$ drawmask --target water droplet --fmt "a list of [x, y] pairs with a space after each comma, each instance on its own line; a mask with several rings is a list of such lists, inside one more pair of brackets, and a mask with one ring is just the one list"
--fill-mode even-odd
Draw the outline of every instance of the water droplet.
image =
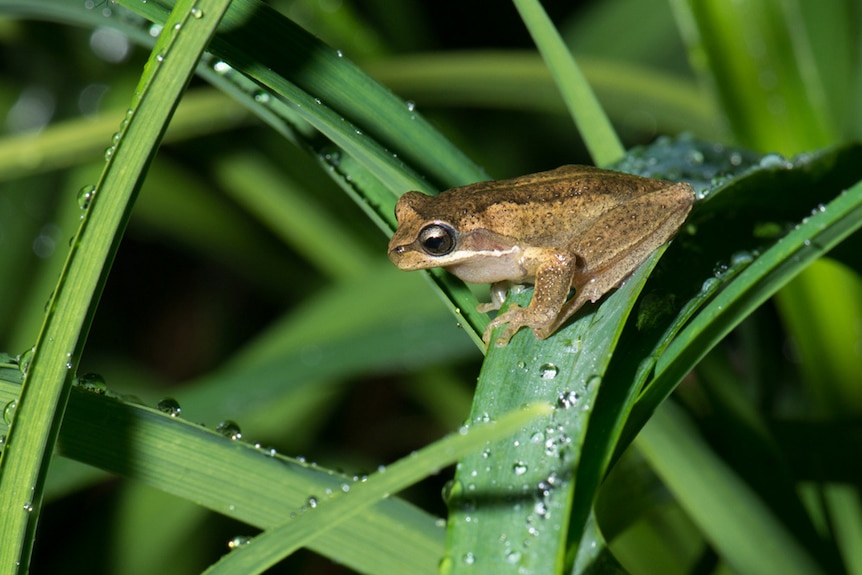
[[522, 461], [517, 461], [513, 466], [513, 471], [516, 476], [523, 476], [528, 470], [528, 465]]
[[105, 149], [104, 155], [104, 159], [107, 161], [111, 159], [115, 151], [115, 147], [113, 146], [109, 146], [109, 147]]
[[565, 351], [568, 353], [579, 353], [581, 348], [581, 339], [576, 339], [566, 341]]
[[415, 102], [408, 100], [406, 103], [406, 104], [408, 111], [413, 112], [415, 111]]
[[23, 508], [25, 512], [29, 513], [33, 512], [34, 508], [34, 506], [31, 501], [23, 505]]
[[343, 53], [340, 49], [336, 51], [336, 54], [338, 58], [343, 58]]
[[200, 19], [203, 18], [204, 14], [203, 10], [197, 7], [193, 7], [190, 11], [191, 15], [196, 19]]
[[86, 391], [104, 395], [107, 391], [107, 386], [105, 380], [100, 374], [94, 373], [84, 373], [86, 374], [76, 377], [76, 384]]
[[253, 98], [257, 103], [264, 104], [269, 104], [271, 97], [269, 93], [261, 90], [254, 93]]
[[252, 540], [252, 536], [238, 535], [228, 541], [227, 545], [229, 549], [233, 550], [243, 546], [248, 545]]
[[719, 279], [714, 277], [711, 277], [706, 279], [703, 283], [701, 287], [701, 291], [705, 293], [709, 293], [716, 289], [720, 283], [721, 283]]
[[227, 63], [223, 61], [218, 61], [213, 64], [213, 69], [216, 74], [224, 75], [232, 71], [232, 67]]
[[182, 411], [182, 409], [178, 401], [173, 398], [168, 397], [163, 399], [158, 402], [157, 407], [158, 410], [171, 416], [172, 417], [179, 417]]
[[475, 563], [476, 559], [475, 554], [471, 551], [467, 551], [462, 558], [464, 564], [468, 565], [472, 565]]
[[768, 154], [762, 157], [759, 163], [760, 167], [765, 168], [771, 168], [788, 167], [788, 163], [786, 159], [779, 154], [771, 153], [773, 154]]
[[350, 485], [347, 483], [342, 483], [341, 486], [341, 491], [345, 493], [349, 492], [350, 490]]
[[518, 564], [521, 560], [522, 555], [521, 552], [515, 550], [509, 551], [506, 556], [506, 561], [510, 564]]
[[226, 420], [221, 422], [216, 426], [215, 430], [222, 435], [232, 440], [239, 440], [242, 436], [241, 430], [238, 424], [231, 420]]
[[17, 399], [13, 399], [13, 400], [7, 403], [3, 411], [3, 419], [7, 425], [11, 425], [18, 404]]
[[748, 252], [736, 252], [731, 257], [731, 266], [734, 267], [744, 266], [750, 264], [754, 258], [752, 254]]
[[77, 193], [77, 201], [78, 205], [82, 210], [86, 210], [89, 206], [92, 200], [96, 193], [96, 185], [90, 184], [81, 188]]
[[580, 397], [579, 393], [576, 391], [564, 391], [559, 394], [557, 400], [557, 404], [559, 408], [567, 409], [576, 406]]
[[552, 363], [545, 363], [540, 368], [541, 379], [553, 379], [558, 375], [559, 369]]
[[253, 446], [266, 456], [273, 457], [277, 455], [277, 451], [274, 447], [262, 445], [261, 443], [255, 443]]
[[313, 496], [309, 496], [307, 500], [307, 504], [308, 508], [312, 509], [317, 507], [318, 505], [318, 501], [317, 497]]
[[549, 510], [546, 504], [542, 501], [538, 501], [534, 506], [534, 511], [540, 518], [546, 519], [549, 515]]
[[322, 159], [331, 166], [336, 167], [339, 165], [341, 158], [341, 153], [339, 149], [333, 148], [328, 148], [323, 150], [321, 154]]
[[17, 359], [18, 363], [19, 371], [24, 375], [26, 375], [32, 361], [35, 348], [36, 347], [32, 347], [19, 355]]

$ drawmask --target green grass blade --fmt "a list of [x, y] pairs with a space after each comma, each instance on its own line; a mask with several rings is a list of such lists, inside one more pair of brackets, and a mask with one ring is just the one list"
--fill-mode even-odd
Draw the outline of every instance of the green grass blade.
[[736, 572], [757, 575], [770, 575], [776, 573], [807, 575], [824, 573], [800, 542], [796, 541], [755, 492], [723, 462], [716, 456], [681, 410], [670, 403], [665, 403], [654, 415], [635, 441], [654, 469], [721, 555]]
[[[804, 382], [818, 409], [826, 413], [856, 413], [862, 408], [862, 390], [859, 385], [858, 329], [858, 322], [862, 315], [862, 278], [847, 266], [828, 259], [822, 259], [814, 263], [784, 288], [776, 294], [776, 303], [788, 332], [792, 335]], [[823, 298], [823, 286], [829, 286], [829, 297]]]
[[[269, 529], [281, 524], [312, 496], [320, 498], [354, 488], [358, 479], [281, 456], [240, 441], [232, 441], [208, 429], [145, 407], [75, 388], [72, 393], [58, 448], [60, 454], [135, 480], [190, 501], [259, 529]], [[323, 534], [309, 543], [309, 549], [360, 572], [384, 574], [398, 572], [434, 573], [442, 551], [443, 533], [435, 517], [395, 497], [379, 502], [362, 516]]]
[[[9, 180], [20, 177], [80, 165], [84, 159], [96, 160], [103, 157], [106, 146], [105, 135], [114, 132], [125, 114], [125, 110], [109, 110], [93, 116], [78, 118], [51, 125], [37, 134], [17, 134], [0, 139], [0, 180]], [[164, 142], [175, 142], [213, 132], [232, 129], [248, 121], [250, 115], [234, 101], [213, 90], [196, 89], [189, 92], [180, 103], [164, 138]]]
[[[226, 16], [223, 25], [231, 33], [217, 36], [211, 47], [212, 53], [255, 82], [257, 95], [263, 88], [271, 91], [274, 97], [288, 104], [291, 117], [299, 116], [328, 137], [343, 150], [359, 159], [393, 190], [401, 192], [412, 187], [430, 191], [435, 188], [414, 175], [420, 173], [447, 187], [481, 180], [484, 174], [403, 101], [375, 82], [334, 48], [327, 46], [269, 7], [255, 0], [236, 0]], [[162, 22], [170, 4], [162, 0], [143, 3], [124, 1], [120, 3], [155, 22]], [[268, 104], [278, 113], [279, 102], [272, 101]]]
[[225, 575], [233, 573], [258, 574], [318, 536], [363, 512], [369, 507], [478, 449], [483, 445], [510, 435], [537, 418], [550, 413], [551, 409], [548, 404], [538, 404], [511, 412], [490, 423], [480, 423], [436, 442], [370, 476], [368, 480], [327, 501], [315, 502], [308, 508], [303, 510], [288, 522], [265, 533], [225, 557], [205, 572], [209, 575]]
[[655, 376], [635, 407], [629, 426], [635, 427], [643, 424], [648, 416], [701, 357], [745, 317], [809, 265], [862, 226], [862, 182], [838, 196], [821, 211], [817, 211], [751, 263], [708, 303], [668, 347], [656, 364]]
[[[809, 43], [805, 20], [801, 11], [793, 8], [799, 3], [763, 0], [741, 3], [730, 3], [719, 0], [676, 0], [672, 3], [688, 44], [692, 64], [714, 90], [738, 141], [743, 145], [762, 151], [776, 151], [787, 154], [797, 153], [835, 143], [836, 120], [830, 117], [829, 103], [824, 91], [819, 68]], [[837, 18], [854, 19], [852, 10], [846, 3], [834, 3], [823, 9], [840, 14]]]
[[547, 15], [538, 0], [515, 0], [515, 5], [553, 75], [558, 88], [577, 126], [596, 165], [606, 166], [621, 159], [624, 154], [624, 149], [592, 89]]
[[[365, 66], [371, 75], [398, 93], [410, 94], [427, 107], [475, 107], [566, 114], [568, 110], [552, 75], [540, 56], [532, 52], [508, 50], [474, 51], [398, 55], [370, 62]], [[611, 59], [580, 56], [578, 64], [607, 114], [617, 120], [624, 120], [634, 112], [653, 118], [660, 133], [692, 132], [703, 138], [719, 137], [714, 118], [717, 112], [709, 99], [705, 99], [695, 82], [681, 75]]]
[[195, 1], [181, 2], [168, 22], [167, 32], [160, 37], [143, 76], [126, 123], [121, 127], [120, 136], [74, 239], [65, 267], [49, 304], [44, 325], [36, 343], [0, 463], [0, 507], [6, 511], [0, 516], [0, 530], [4, 535], [4, 544], [0, 550], [0, 573], [27, 572], [47, 467], [58, 435], [73, 376], [100, 293], [142, 178], [197, 62], [229, 2], [224, 0], [200, 0], [195, 9], [207, 12], [205, 18], [192, 11]]
[[[498, 574], [531, 572], [556, 573], [563, 569], [572, 495], [576, 488], [574, 473], [580, 463], [583, 442], [599, 389], [606, 384], [604, 375], [623, 326], [659, 254], [656, 254], [629, 278], [626, 283], [597, 307], [591, 306], [580, 315], [578, 320], [544, 341], [538, 341], [529, 329], [520, 331], [506, 347], [490, 349], [482, 368], [471, 414], [474, 421], [496, 416], [522, 404], [537, 401], [553, 402], [557, 409], [550, 415], [537, 420], [506, 441], [493, 443], [480, 452], [471, 454], [461, 461], [448, 501], [450, 512], [446, 561], [452, 574], [481, 572]], [[515, 297], [519, 304], [526, 305], [530, 291]]]
[[[745, 308], [728, 310], [728, 300], [719, 301], [720, 289], [740, 279], [743, 272], [751, 271], [758, 249], [774, 263], [782, 260], [786, 266], [803, 266], [794, 253], [773, 254], [768, 248], [770, 240], [751, 235], [759, 222], [777, 221], [792, 225], [804, 218], [802, 236], [795, 240], [801, 247], [823, 246], [815, 236], [825, 232], [822, 217], [831, 211], [837, 216], [828, 200], [847, 201], [841, 190], [859, 177], [859, 147], [851, 147], [801, 157], [794, 163], [763, 161], [734, 150], [712, 151], [684, 138], [674, 143], [659, 143], [631, 154], [624, 165], [627, 170], [664, 175], [674, 173], [689, 180], [709, 198], [698, 205], [690, 220], [698, 244], [695, 248], [683, 230], [669, 249], [638, 310], [638, 320], [627, 326], [619, 352], [611, 363], [591, 421], [578, 475], [573, 514], [573, 525], [583, 520], [592, 504], [592, 495], [607, 471], [613, 450], [619, 455], [656, 407], [708, 349], [779, 286], [770, 284], [769, 292], [760, 292], [759, 279], [744, 289], [754, 289], [748, 295], [757, 294], [757, 301], [747, 299]], [[736, 170], [743, 175], [708, 192], [719, 180], [711, 182], [714, 173], [731, 173]], [[669, 353], [693, 354], [683, 364], [673, 365], [673, 375], [667, 369], [673, 362]], [[696, 168], [676, 163], [687, 156], [700, 158]], [[694, 325], [710, 334], [708, 342], [695, 335]], [[715, 266], [726, 261], [729, 267], [715, 278]], [[854, 226], [853, 211], [837, 219]], [[826, 210], [811, 217], [812, 210], [821, 202], [827, 205]], [[733, 156], [736, 169], [723, 164]], [[773, 247], [782, 246], [793, 237], [786, 237]], [[710, 315], [699, 315], [708, 306]], [[638, 395], [649, 380], [645, 393]], [[732, 315], [733, 322], [724, 323]]]

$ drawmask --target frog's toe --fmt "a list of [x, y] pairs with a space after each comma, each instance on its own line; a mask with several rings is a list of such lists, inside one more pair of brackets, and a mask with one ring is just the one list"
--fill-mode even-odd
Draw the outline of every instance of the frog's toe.
[[524, 321], [524, 309], [516, 304], [511, 304], [505, 313], [500, 314], [488, 324], [483, 335], [483, 340], [486, 345], [490, 344], [492, 331], [499, 326], [505, 325], [505, 330], [495, 339], [495, 345], [502, 347], [506, 345], [508, 342], [520, 328], [526, 325]]
[[487, 313], [493, 311], [499, 310], [501, 306], [492, 301], [492, 302], [478, 304], [476, 308], [480, 313]]

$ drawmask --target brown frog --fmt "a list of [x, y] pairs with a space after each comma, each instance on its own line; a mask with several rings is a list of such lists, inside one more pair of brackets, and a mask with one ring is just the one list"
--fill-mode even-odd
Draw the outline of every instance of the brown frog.
[[550, 336], [587, 301], [595, 302], [631, 274], [653, 251], [673, 237], [684, 221], [696, 197], [690, 185], [630, 175], [587, 166], [568, 166], [508, 180], [483, 182], [455, 188], [431, 197], [418, 192], [406, 192], [396, 203], [397, 230], [389, 244], [389, 257], [399, 269], [414, 270], [441, 267], [467, 282], [492, 284], [492, 303], [479, 305], [482, 312], [500, 309], [509, 285], [529, 283], [536, 285], [531, 302], [526, 308], [513, 304], [489, 323], [482, 338], [488, 345], [493, 328], [507, 324], [495, 343], [504, 346], [521, 327], [529, 326], [540, 340]]

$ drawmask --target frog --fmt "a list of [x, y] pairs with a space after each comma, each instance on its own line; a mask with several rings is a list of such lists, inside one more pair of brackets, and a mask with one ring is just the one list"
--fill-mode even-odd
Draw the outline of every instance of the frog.
[[490, 345], [493, 330], [504, 325], [494, 343], [504, 347], [521, 328], [528, 326], [539, 340], [551, 336], [587, 302], [595, 303], [630, 276], [654, 251], [672, 239], [685, 221], [696, 199], [692, 185], [622, 173], [590, 166], [566, 165], [555, 169], [504, 180], [492, 180], [453, 188], [434, 196], [415, 191], [406, 192], [398, 199], [395, 209], [397, 228], [388, 245], [388, 258], [401, 270], [412, 271], [441, 267], [467, 283], [491, 283], [491, 302], [478, 305], [479, 312], [501, 311], [509, 288], [533, 284], [532, 301], [525, 307], [512, 303], [488, 323], [483, 335], [484, 344]]

